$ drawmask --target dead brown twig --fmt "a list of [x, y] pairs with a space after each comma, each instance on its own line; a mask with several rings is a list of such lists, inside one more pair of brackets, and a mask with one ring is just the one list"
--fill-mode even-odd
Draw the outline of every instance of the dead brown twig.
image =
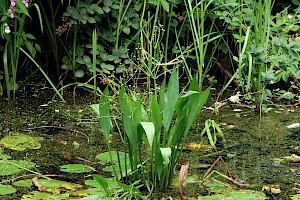
[[228, 176], [225, 175], [219, 172], [215, 171], [214, 172], [226, 179], [233, 183], [235, 185], [239, 187], [241, 187], [240, 183], [236, 181], [235, 182], [235, 177], [234, 175], [229, 168], [226, 163], [220, 155], [214, 162], [204, 175], [203, 178], [204, 179], [206, 179], [211, 176], [212, 172], [213, 174], [213, 169], [220, 160], [221, 160], [227, 172]]

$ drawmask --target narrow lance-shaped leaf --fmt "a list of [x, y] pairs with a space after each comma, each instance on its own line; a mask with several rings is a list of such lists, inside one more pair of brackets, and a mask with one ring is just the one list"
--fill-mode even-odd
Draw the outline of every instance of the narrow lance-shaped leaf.
[[155, 129], [154, 124], [151, 122], [143, 122], [139, 123], [141, 124], [146, 134], [147, 138], [150, 148], [151, 149], [152, 149], [153, 139], [154, 141]]
[[100, 99], [99, 105], [100, 119], [101, 126], [107, 143], [108, 141], [109, 143], [109, 136], [112, 126], [111, 120], [110, 117], [110, 113], [109, 108], [110, 110], [109, 103], [109, 95], [108, 88], [107, 86], [103, 93]]
[[155, 128], [155, 132], [159, 133], [161, 129], [162, 125], [162, 117], [160, 111], [159, 105], [157, 101], [155, 96], [151, 95], [150, 98], [150, 105], [151, 119], [154, 124]]
[[171, 122], [173, 116], [176, 103], [179, 93], [179, 83], [176, 69], [173, 69], [173, 71], [169, 80], [166, 93], [165, 92], [164, 100], [163, 119], [164, 131], [166, 132], [169, 130]]
[[25, 15], [30, 17], [31, 18], [28, 12], [28, 10], [25, 6], [22, 0], [16, 0], [16, 6], [18, 10], [19, 8], [19, 12], [26, 14]]
[[100, 175], [99, 174], [96, 174], [92, 175], [94, 179], [95, 180], [100, 184], [105, 191], [108, 196], [110, 196], [109, 186], [107, 180]]
[[130, 100], [126, 94], [125, 91], [124, 87], [122, 87], [119, 94], [119, 102], [122, 114], [123, 114], [122, 118], [125, 131], [126, 134], [129, 139], [130, 143], [134, 149], [136, 149], [138, 144], [137, 131], [137, 126], [134, 121], [133, 113], [130, 109], [130, 108], [132, 105], [132, 110], [134, 107], [133, 103], [131, 102], [131, 106], [130, 106], [127, 101], [130, 101]]

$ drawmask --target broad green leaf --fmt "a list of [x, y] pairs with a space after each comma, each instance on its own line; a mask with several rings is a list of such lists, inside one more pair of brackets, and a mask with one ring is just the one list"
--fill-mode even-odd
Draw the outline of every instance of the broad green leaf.
[[160, 0], [160, 2], [162, 6], [166, 12], [169, 12], [169, 4], [167, 0]]
[[139, 2], [135, 3], [134, 7], [135, 11], [138, 11], [142, 8], [143, 4], [142, 2]]
[[[101, 8], [104, 10], [102, 11], [106, 11], [104, 12], [109, 13], [111, 11], [110, 7], [105, 6]], [[109, 1], [111, 0], [107, 0]]]
[[[104, 12], [103, 11], [102, 8], [95, 4], [92, 4], [91, 7], [93, 6], [93, 10], [95, 10], [98, 14], [104, 14]], [[94, 6], [93, 6], [94, 5]]]
[[103, 0], [104, 5], [107, 7], [111, 6], [113, 3], [113, 1], [109, 0]]
[[15, 193], [17, 190], [11, 186], [5, 185], [0, 185], [0, 195], [6, 195]]
[[77, 78], [82, 78], [83, 77], [85, 73], [83, 69], [78, 69], [77, 71], [76, 69], [75, 76]]
[[88, 56], [85, 55], [84, 54], [83, 59], [85, 63], [85, 64], [90, 63], [91, 63], [91, 58]]
[[139, 124], [141, 124], [146, 134], [148, 140], [149, 146], [150, 144], [150, 149], [152, 149], [152, 146], [155, 133], [155, 128], [153, 123], [151, 122], [142, 122]]
[[126, 25], [123, 29], [123, 32], [128, 35], [130, 34], [130, 28], [127, 26]]
[[64, 165], [60, 166], [60, 171], [70, 173], [80, 173], [91, 172], [92, 170], [84, 165], [80, 164], [66, 164], [68, 165]]
[[164, 164], [166, 167], [169, 163], [171, 155], [171, 148], [169, 147], [165, 148], [160, 148], [161, 153], [164, 163]]
[[79, 13], [77, 9], [74, 7], [71, 6], [67, 7], [67, 12], [63, 14], [66, 16], [70, 16], [75, 19], [78, 19], [79, 17]]
[[31, 187], [33, 185], [32, 180], [33, 179], [27, 179], [23, 180], [20, 180], [13, 183], [13, 185], [17, 186], [26, 187]]
[[115, 66], [111, 64], [106, 64], [105, 68], [108, 70], [114, 70], [115, 68]]
[[25, 33], [25, 37], [31, 39], [35, 40], [36, 38], [31, 34], [27, 33], [26, 35]]
[[26, 40], [25, 43], [26, 47], [29, 51], [32, 57], [34, 58], [36, 54], [36, 50], [35, 49], [30, 41]]
[[148, 0], [147, 4], [148, 3], [154, 5], [158, 5], [158, 2], [161, 0]]
[[100, 99], [99, 105], [100, 119], [101, 126], [107, 143], [108, 141], [109, 143], [109, 137], [112, 126], [111, 120], [110, 117], [109, 96], [108, 87], [106, 87]]
[[36, 44], [34, 44], [35, 49], [39, 52], [41, 52], [41, 48], [40, 45]]
[[88, 17], [87, 20], [89, 23], [96, 23], [96, 22], [95, 18], [92, 17]]

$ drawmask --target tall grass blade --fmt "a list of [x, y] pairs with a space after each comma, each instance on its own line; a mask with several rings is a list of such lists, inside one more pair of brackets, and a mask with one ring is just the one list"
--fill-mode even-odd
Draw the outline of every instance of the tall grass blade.
[[97, 33], [96, 29], [93, 30], [92, 39], [92, 57], [93, 73], [93, 77], [94, 93], [94, 97], [96, 101], [96, 94], [97, 86], [96, 67], [96, 61], [97, 51], [96, 53], [97, 49]]
[[43, 22], [41, 12], [39, 7], [36, 3], [32, 4], [34, 5], [37, 11], [39, 19], [41, 32], [43, 33]]
[[55, 91], [58, 96], [60, 97], [63, 102], [65, 102], [64, 98], [63, 97], [57, 89], [51, 80], [44, 71], [39, 64], [35, 61], [33, 57], [28, 54], [21, 46], [20, 49], [33, 63], [34, 63], [44, 76], [51, 86]]
[[6, 48], [8, 48], [8, 44], [9, 42], [7, 41], [4, 49], [3, 56], [4, 72], [6, 86], [7, 98], [10, 98], [10, 79], [9, 74], [8, 59], [8, 52], [7, 54], [8, 49]]

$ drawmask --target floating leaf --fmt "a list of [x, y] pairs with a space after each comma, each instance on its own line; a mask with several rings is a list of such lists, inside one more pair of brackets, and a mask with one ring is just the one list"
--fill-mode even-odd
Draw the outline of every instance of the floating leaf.
[[41, 147], [41, 143], [39, 143], [45, 139], [42, 137], [36, 137], [24, 134], [19, 133], [15, 133], [15, 134], [8, 136], [5, 137], [1, 139], [0, 144], [2, 144], [7, 148], [14, 150], [23, 151], [27, 149], [40, 149]]
[[[112, 178], [105, 178], [108, 183], [110, 189], [113, 190], [117, 189], [118, 187], [116, 179]], [[86, 180], [85, 183], [85, 185], [97, 188], [101, 188], [102, 186], [95, 180]]]
[[69, 193], [57, 194], [52, 194], [44, 192], [43, 192], [36, 191], [32, 192], [28, 194], [23, 195], [21, 198], [21, 200], [42, 200], [40, 199], [47, 200], [52, 200], [67, 199], [69, 197]]
[[68, 165], [64, 165], [60, 166], [60, 171], [66, 172], [69, 173], [80, 173], [91, 172], [92, 170], [84, 165], [80, 164], [66, 164]]
[[40, 191], [44, 191], [49, 192], [53, 194], [60, 194], [62, 190], [63, 191], [74, 191], [77, 189], [81, 188], [81, 185], [77, 184], [74, 184], [69, 182], [57, 180], [51, 179], [46, 179], [40, 178], [42, 179], [36, 179], [34, 182], [35, 186], [37, 186], [38, 187]]
[[262, 192], [251, 190], [235, 190], [235, 187], [227, 187], [224, 185], [220, 183], [213, 182], [208, 185], [210, 189], [211, 192], [215, 193], [215, 195], [209, 196], [200, 196], [199, 195], [198, 200], [214, 200], [218, 199], [227, 200], [231, 200], [235, 199], [242, 200], [265, 200], [267, 199], [266, 195]]
[[0, 160], [0, 176], [11, 175], [19, 173], [25, 169], [31, 169], [35, 167], [35, 164], [29, 161], [23, 160]]
[[[105, 153], [98, 154], [96, 157], [96, 159], [98, 159], [102, 161], [109, 162], [111, 162], [109, 152], [103, 152]], [[118, 162], [118, 156], [116, 151], [111, 151], [112, 161], [113, 162]], [[118, 152], [119, 156], [119, 160], [125, 163], [125, 154], [124, 152]], [[126, 157], [128, 160], [128, 156], [126, 156]]]
[[103, 197], [96, 200], [100, 199], [99, 200], [101, 199], [106, 196], [106, 195], [105, 191], [101, 188], [90, 188], [85, 190], [81, 190], [75, 191], [70, 193], [71, 196], [76, 197], [74, 196], [81, 197], [85, 197], [97, 195]]
[[34, 184], [32, 184], [32, 179], [24, 179], [26, 180], [22, 180], [14, 182], [13, 185], [17, 186], [26, 187], [30, 187]]
[[11, 194], [16, 192], [17, 190], [11, 186], [4, 185], [0, 185], [0, 195], [6, 195]]

